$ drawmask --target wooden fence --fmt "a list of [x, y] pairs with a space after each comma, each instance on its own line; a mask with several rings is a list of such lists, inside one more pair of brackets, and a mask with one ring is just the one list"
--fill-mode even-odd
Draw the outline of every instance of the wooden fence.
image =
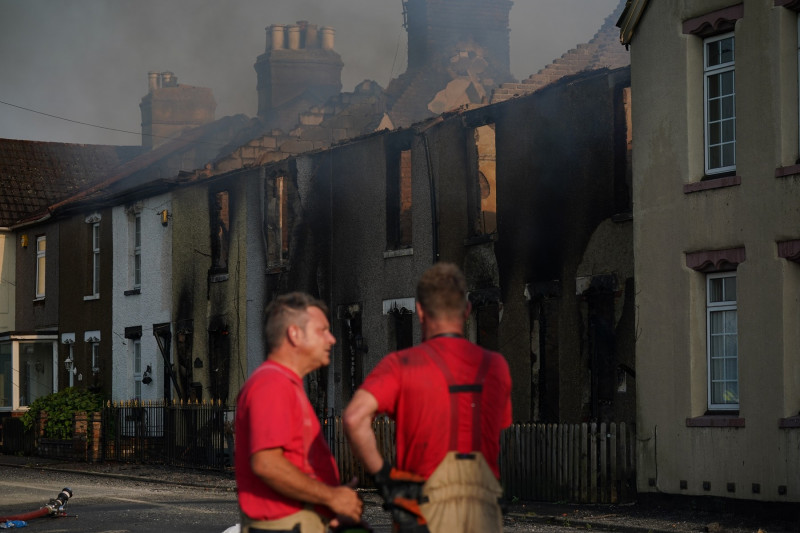
[[[502, 433], [500, 456], [501, 480], [506, 498], [533, 501], [561, 501], [573, 503], [621, 503], [635, 501], [634, 432], [632, 426], [622, 423], [580, 424], [514, 424]], [[342, 480], [358, 477], [362, 487], [371, 486], [371, 476], [366, 475], [362, 465], [354, 458], [344, 433], [341, 417], [330, 417], [322, 420], [323, 432], [336, 459]], [[378, 446], [384, 456], [395, 462], [395, 424], [387, 417], [378, 417], [373, 423]]]
[[[356, 476], [359, 481], [359, 486], [365, 488], [373, 486], [372, 476], [368, 475], [360, 462], [354, 456], [344, 432], [343, 422], [341, 416], [323, 418], [321, 422], [323, 433], [336, 460], [342, 482], [347, 482]], [[393, 421], [384, 415], [375, 419], [372, 424], [376, 437], [378, 448], [381, 452], [383, 457], [389, 460], [394, 464], [396, 459], [395, 446], [395, 426]]]
[[573, 503], [616, 503], [629, 502], [635, 500], [635, 433], [632, 426], [623, 423], [577, 424], [515, 424], [504, 432], [501, 438], [500, 467], [506, 497], [532, 501], [563, 501]]

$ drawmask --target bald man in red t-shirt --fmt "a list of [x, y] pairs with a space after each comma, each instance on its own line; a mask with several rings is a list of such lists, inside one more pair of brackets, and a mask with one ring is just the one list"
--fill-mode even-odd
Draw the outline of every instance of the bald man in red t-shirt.
[[[488, 351], [466, 340], [463, 335], [465, 321], [470, 312], [464, 276], [454, 264], [438, 263], [424, 273], [418, 285], [416, 308], [425, 342], [415, 347], [390, 354], [377, 365], [354, 396], [344, 413], [345, 428], [355, 453], [379, 484], [389, 482], [391, 468], [378, 451], [371, 424], [375, 414], [384, 413], [396, 420], [397, 466], [399, 470], [418, 476], [424, 481], [419, 499], [419, 509], [431, 533], [502, 531], [502, 515], [498, 500], [501, 495], [498, 461], [500, 432], [511, 424], [510, 375], [507, 363], [499, 353]], [[425, 531], [417, 525], [411, 525], [409, 531]]]

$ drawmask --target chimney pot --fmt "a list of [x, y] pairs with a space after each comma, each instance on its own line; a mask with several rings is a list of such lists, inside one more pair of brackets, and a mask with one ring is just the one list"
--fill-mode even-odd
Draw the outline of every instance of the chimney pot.
[[300, 47], [300, 26], [296, 25], [288, 25], [288, 48], [291, 50], [298, 50]]
[[305, 48], [319, 48], [319, 35], [318, 26], [314, 24], [309, 24], [306, 28]]
[[160, 73], [151, 71], [148, 74], [148, 82], [149, 92], [152, 92], [159, 88], [160, 83]]
[[329, 26], [325, 26], [321, 28], [322, 40], [322, 48], [325, 50], [334, 50], [334, 38], [335, 32], [333, 28]]
[[273, 24], [271, 27], [271, 41], [273, 50], [279, 50], [284, 48], [284, 30], [285, 26], [280, 24]]

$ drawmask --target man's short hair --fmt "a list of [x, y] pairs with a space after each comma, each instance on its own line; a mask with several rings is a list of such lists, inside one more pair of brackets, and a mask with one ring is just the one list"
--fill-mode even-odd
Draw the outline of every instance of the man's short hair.
[[467, 307], [467, 287], [466, 278], [457, 265], [445, 262], [435, 264], [424, 272], [417, 285], [417, 301], [425, 313], [433, 318], [444, 317], [455, 318], [462, 317]]
[[306, 311], [310, 307], [318, 307], [326, 316], [328, 312], [326, 304], [322, 301], [306, 293], [300, 292], [292, 292], [277, 296], [267, 307], [265, 313], [266, 324], [265, 333], [268, 351], [272, 351], [281, 344], [290, 325], [296, 325], [304, 329], [309, 318]]

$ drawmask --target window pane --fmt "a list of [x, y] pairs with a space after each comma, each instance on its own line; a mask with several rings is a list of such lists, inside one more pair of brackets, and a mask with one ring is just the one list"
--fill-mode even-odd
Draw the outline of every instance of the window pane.
[[721, 383], [717, 382], [712, 384], [711, 397], [711, 402], [715, 404], [719, 404], [724, 403], [723, 398], [724, 398], [723, 387]]
[[[722, 357], [724, 354], [724, 343], [721, 337], [715, 335], [711, 337], [710, 343], [710, 347], [711, 355], [712, 359]], [[716, 371], [713, 375], [717, 375]]]
[[719, 50], [720, 58], [719, 56], [720, 63], [728, 63], [734, 61], [734, 37], [730, 37], [719, 41]]
[[738, 387], [738, 383], [734, 382], [726, 382], [724, 401], [723, 403], [738, 404], [739, 402]]
[[12, 362], [12, 344], [8, 342], [6, 343], [0, 343], [0, 407], [11, 407], [12, 401], [12, 370], [11, 366]]
[[133, 360], [134, 372], [136, 374], [141, 374], [141, 345], [139, 341], [135, 341], [133, 347], [133, 352], [134, 350], [133, 356], [134, 362]]
[[724, 278], [725, 280], [724, 286], [725, 300], [728, 301], [736, 301], [737, 297], [736, 283], [736, 279], [735, 275], [730, 277]]
[[711, 330], [710, 332], [712, 335], [722, 333], [723, 331], [723, 313], [718, 311], [716, 312], [712, 312], [710, 316], [711, 320]]
[[737, 333], [737, 311], [726, 311], [724, 314], [724, 331], [728, 333]]
[[723, 278], [711, 278], [708, 283], [709, 291], [709, 302], [719, 302], [723, 300]]
[[714, 66], [720, 63], [720, 41], [709, 42], [706, 46], [707, 50], [707, 66]]
[[720, 93], [722, 95], [729, 96], [733, 95], [735, 91], [734, 80], [734, 71], [731, 70], [720, 74], [720, 84], [721, 82]]
[[135, 236], [134, 241], [137, 248], [141, 246], [141, 216], [136, 215], [135, 220]]
[[[709, 135], [709, 143], [712, 145], [716, 145], [720, 144], [722, 132], [720, 123], [710, 123], [708, 127]], [[714, 146], [711, 147], [714, 148]]]
[[738, 349], [737, 336], [734, 334], [730, 335], [725, 335], [725, 355], [728, 357], [735, 358], [738, 354]]
[[713, 75], [708, 77], [708, 98], [711, 99], [717, 98], [721, 95], [720, 90], [720, 79], [719, 75]]
[[720, 120], [723, 112], [721, 104], [722, 100], [709, 100], [708, 105], [708, 120], [711, 122], [716, 122]]
[[[724, 359], [720, 358], [712, 359], [711, 376], [711, 380], [718, 380], [723, 377], [724, 367]], [[718, 343], [720, 348], [722, 343]]]
[[21, 406], [26, 406], [38, 398], [53, 393], [53, 342], [48, 342], [20, 343], [19, 364], [19, 385], [20, 397], [19, 401]]
[[134, 286], [138, 288], [141, 284], [141, 255], [137, 253], [134, 257]]
[[729, 119], [721, 122], [721, 137], [724, 142], [730, 142], [735, 141], [735, 120]]
[[731, 166], [735, 165], [735, 144], [729, 143], [722, 146], [722, 166]]
[[[719, 100], [720, 104], [720, 110], [719, 112], [722, 117], [729, 118], [734, 117], [734, 112], [735, 98], [732, 96], [725, 96]], [[715, 120], [713, 117], [711, 120]]]
[[738, 360], [734, 358], [730, 358], [725, 360], [725, 376], [727, 380], [738, 380]]
[[40, 297], [45, 295], [45, 257], [39, 257], [37, 260], [37, 277], [36, 296]]
[[709, 168], [713, 169], [722, 167], [722, 152], [721, 147], [718, 146], [714, 147], [709, 147]]

